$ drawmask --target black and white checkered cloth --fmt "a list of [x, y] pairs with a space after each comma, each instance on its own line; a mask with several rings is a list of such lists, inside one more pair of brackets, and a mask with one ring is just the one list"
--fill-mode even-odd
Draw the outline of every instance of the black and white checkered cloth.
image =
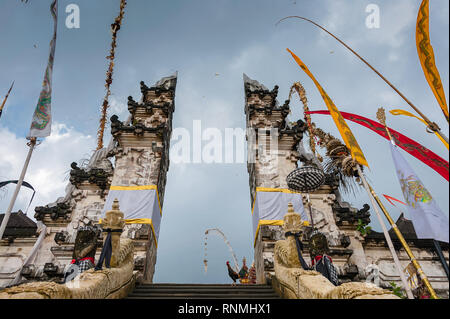
[[321, 259], [314, 265], [314, 270], [318, 271], [319, 272], [325, 277], [333, 284], [338, 287], [339, 283], [337, 272], [336, 269], [332, 263], [331, 258], [326, 255], [323, 255]]
[[76, 261], [69, 266], [65, 272], [64, 277], [64, 282], [67, 282], [74, 279], [76, 277], [82, 273], [90, 269], [95, 267], [95, 265], [91, 262], [93, 261], [86, 259], [88, 260]]
[[317, 189], [324, 184], [325, 180], [325, 176], [322, 170], [313, 165], [304, 165], [304, 166], [293, 171], [286, 178], [288, 186], [290, 189], [302, 192], [306, 192], [313, 191]]
[[80, 274], [90, 269], [95, 267], [91, 260], [83, 260], [77, 263], [75, 264], [77, 264], [79, 268], [79, 272]]

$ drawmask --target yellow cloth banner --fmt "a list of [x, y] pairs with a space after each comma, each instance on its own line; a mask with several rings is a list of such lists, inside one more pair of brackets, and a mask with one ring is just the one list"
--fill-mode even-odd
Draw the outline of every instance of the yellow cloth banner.
[[449, 120], [449, 114], [445, 94], [439, 73], [435, 63], [434, 51], [430, 42], [429, 29], [429, 0], [423, 0], [418, 13], [416, 29], [416, 43], [419, 59], [427, 81], [435, 96], [448, 122]]
[[[399, 115], [403, 115], [411, 117], [413, 117], [419, 120], [428, 127], [428, 125], [426, 121], [419, 117], [407, 111], [406, 111], [399, 109], [395, 109], [390, 111], [391, 114], [396, 116]], [[436, 132], [433, 133], [441, 140], [441, 142], [447, 147], [445, 148], [449, 149], [449, 144]]]
[[353, 159], [361, 165], [369, 166], [361, 149], [350, 129], [338, 109], [325, 91], [312, 74], [304, 63], [291, 51], [288, 48], [287, 51], [292, 55], [294, 59], [303, 71], [312, 79], [319, 91], [326, 104], [335, 123], [347, 147], [350, 151]]

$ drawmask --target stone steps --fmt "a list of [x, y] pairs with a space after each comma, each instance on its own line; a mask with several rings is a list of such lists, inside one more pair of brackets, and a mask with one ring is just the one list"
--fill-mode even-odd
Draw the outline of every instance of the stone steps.
[[142, 284], [136, 286], [134, 290], [126, 299], [277, 299], [279, 298], [270, 285], [238, 285], [234, 286], [223, 284]]

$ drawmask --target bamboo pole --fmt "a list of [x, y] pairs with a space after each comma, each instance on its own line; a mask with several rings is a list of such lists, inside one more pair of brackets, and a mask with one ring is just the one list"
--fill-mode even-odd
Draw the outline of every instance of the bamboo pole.
[[[413, 264], [424, 283], [432, 298], [434, 299], [438, 299], [437, 295], [429, 282], [427, 277], [423, 271], [420, 265], [417, 261], [411, 250], [397, 226], [382, 203], [373, 189], [369, 186], [372, 194], [385, 215], [392, 227], [403, 247], [411, 260], [412, 264]], [[381, 124], [383, 124], [392, 144], [395, 145], [395, 142], [392, 137], [386, 123], [386, 117], [384, 108], [379, 108], [377, 112], [377, 118]]]
[[385, 238], [391, 253], [398, 271], [405, 290], [407, 294], [408, 299], [414, 299], [411, 289], [407, 281], [401, 265], [389, 234], [379, 211], [376, 203], [370, 191], [370, 187], [368, 184], [359, 164], [357, 164], [357, 168], [359, 175], [368, 194], [378, 219], [383, 231]]
[[113, 79], [115, 52], [117, 45], [117, 34], [121, 27], [124, 15], [124, 11], [127, 4], [127, 0], [120, 0], [120, 10], [119, 15], [115, 18], [115, 22], [111, 25], [112, 39], [110, 54], [107, 58], [110, 62], [106, 75], [106, 82], [105, 86], [106, 90], [106, 94], [103, 100], [101, 110], [100, 125], [97, 134], [97, 150], [103, 149], [103, 145], [104, 131], [106, 126], [107, 120], [107, 114], [109, 107], [109, 98], [111, 94], [111, 86]]
[[439, 126], [434, 122], [430, 120], [411, 102], [407, 98], [389, 81], [377, 70], [363, 58], [345, 43], [333, 34], [323, 27], [315, 22], [309, 19], [299, 16], [289, 16], [277, 21], [276, 25], [282, 21], [289, 18], [296, 18], [304, 20], [311, 23], [326, 32], [343, 45], [355, 55], [363, 62], [380, 77], [398, 94], [403, 98], [405, 102], [413, 108], [426, 122], [430, 130], [437, 133], [448, 143], [449, 143], [448, 137], [444, 135]]
[[31, 157], [31, 156], [36, 144], [36, 138], [32, 137], [27, 145], [29, 146], [29, 149], [28, 154], [23, 167], [20, 177], [18, 181], [12, 198], [11, 199], [9, 206], [6, 212], [1, 225], [0, 228], [0, 240], [2, 239], [9, 219], [16, 200], [21, 187], [28, 167]]
[[314, 230], [315, 227], [314, 224], [312, 209], [311, 201], [310, 200], [310, 196], [308, 192], [306, 196], [307, 199], [309, 211], [310, 214], [311, 224], [312, 229]]
[[383, 212], [388, 221], [398, 238], [415, 268], [423, 281], [432, 298], [437, 300], [438, 298], [427, 277], [423, 271], [420, 265], [416, 259], [409, 246], [400, 231], [388, 212], [379, 198], [373, 189], [370, 185], [368, 185], [371, 193], [380, 208]]

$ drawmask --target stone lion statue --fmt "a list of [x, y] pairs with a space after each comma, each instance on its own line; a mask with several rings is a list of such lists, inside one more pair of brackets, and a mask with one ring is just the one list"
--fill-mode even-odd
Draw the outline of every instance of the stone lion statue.
[[300, 214], [294, 212], [293, 205], [289, 203], [288, 212], [284, 217], [283, 229], [287, 235], [285, 240], [281, 240], [276, 242], [274, 250], [274, 263], [275, 275], [272, 283], [275, 289], [283, 298], [294, 299], [398, 299], [398, 297], [392, 294], [390, 291], [379, 288], [372, 284], [357, 282], [346, 283], [339, 286], [334, 285], [320, 273], [309, 268], [301, 255], [303, 247], [299, 247], [295, 237], [301, 237], [306, 222], [302, 221]]

